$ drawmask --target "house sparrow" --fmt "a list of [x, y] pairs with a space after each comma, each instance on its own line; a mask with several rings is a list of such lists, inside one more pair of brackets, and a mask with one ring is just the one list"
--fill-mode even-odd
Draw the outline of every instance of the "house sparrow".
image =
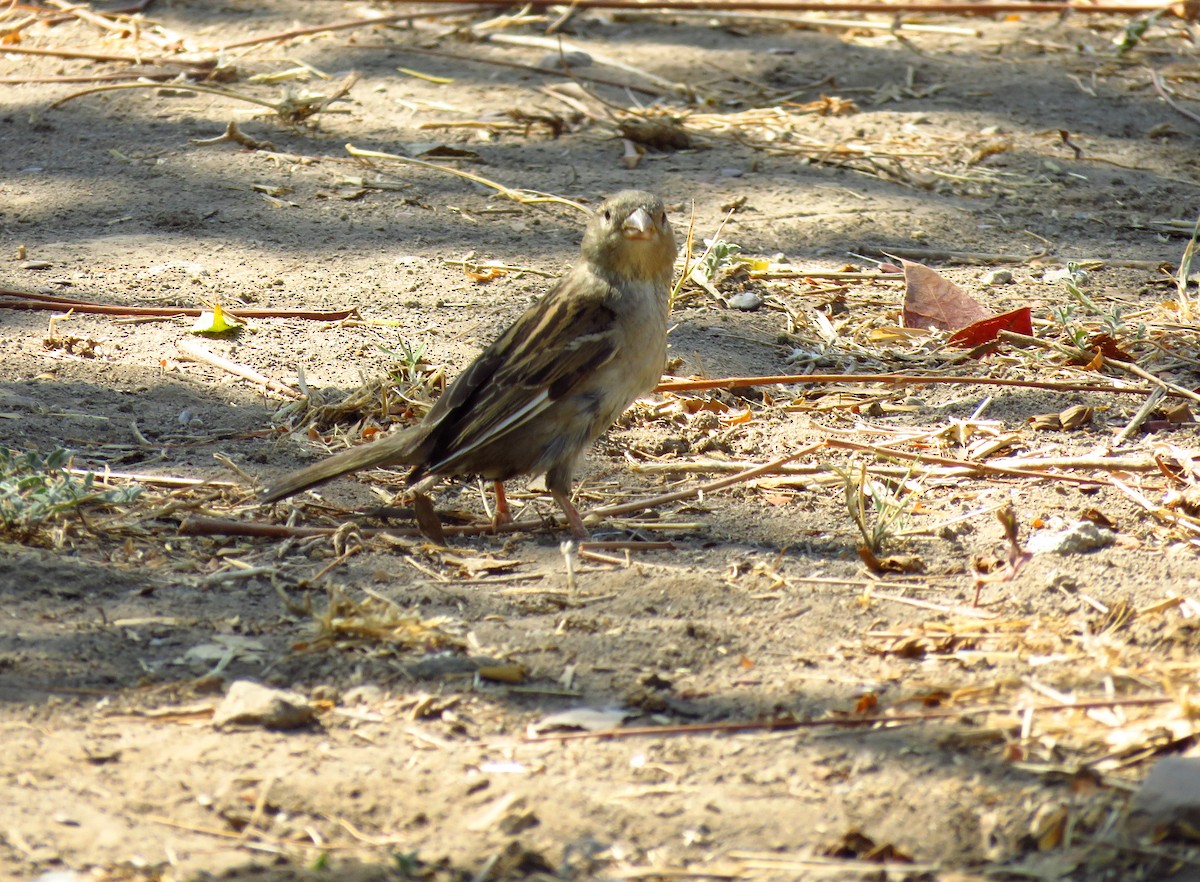
[[477, 475], [496, 482], [499, 514], [507, 515], [502, 482], [520, 475], [546, 475], [545, 483], [576, 537], [588, 536], [580, 516], [569, 499], [572, 476], [579, 457], [638, 396], [651, 390], [660, 379], [666, 356], [666, 329], [676, 245], [662, 200], [649, 193], [629, 189], [602, 201], [586, 226], [579, 263], [499, 337], [447, 389], [419, 424], [335, 455], [272, 482], [259, 492], [264, 503], [281, 499], [341, 475], [369, 467], [398, 464], [413, 467], [406, 481], [429, 510], [422, 496], [439, 477]]

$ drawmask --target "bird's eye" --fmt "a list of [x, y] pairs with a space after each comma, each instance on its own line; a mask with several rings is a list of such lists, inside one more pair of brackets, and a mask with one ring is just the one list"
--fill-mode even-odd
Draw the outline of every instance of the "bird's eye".
[[603, 217], [605, 221], [611, 221], [612, 215], [611, 210], [607, 209], [603, 212]]

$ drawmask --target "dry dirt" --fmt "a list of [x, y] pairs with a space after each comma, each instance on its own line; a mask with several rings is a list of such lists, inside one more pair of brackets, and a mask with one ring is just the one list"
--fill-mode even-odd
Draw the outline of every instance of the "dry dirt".
[[[595, 448], [578, 485], [581, 509], [694, 487], [719, 475], [682, 466], [716, 459], [757, 464], [827, 439], [894, 445], [924, 458], [914, 463], [831, 447], [798, 458], [800, 468], [598, 524], [597, 540], [669, 540], [671, 547], [575, 560], [573, 588], [553, 530], [449, 538], [448, 548], [341, 532], [336, 540], [179, 535], [185, 516], [284, 525], [290, 507], [255, 508], [252, 484], [361, 437], [353, 419], [308, 437], [277, 430], [282, 397], [180, 353], [187, 340], [282, 382], [345, 393], [394, 369], [407, 345], [451, 376], [573, 260], [583, 217], [570, 207], [521, 205], [442, 170], [350, 160], [344, 145], [415, 156], [439, 145], [473, 152], [473, 159], [437, 160], [503, 184], [588, 201], [630, 185], [662, 193], [682, 234], [694, 208], [697, 239], [719, 234], [746, 255], [801, 269], [795, 278], [720, 281], [722, 299], [743, 288], [767, 301], [742, 311], [691, 285], [675, 309], [670, 372], [680, 378], [935, 370], [960, 376], [1147, 384], [1108, 365], [1090, 373], [1054, 351], [1004, 346], [976, 361], [898, 329], [903, 287], [894, 281], [803, 279], [803, 272], [874, 268], [860, 256], [915, 252], [998, 311], [1031, 304], [1039, 337], [1064, 345], [1065, 285], [1042, 277], [1068, 260], [1088, 262], [1087, 296], [1067, 324], [1110, 333], [1150, 371], [1189, 390], [1198, 384], [1194, 333], [1160, 264], [1177, 267], [1200, 202], [1200, 125], [1162, 101], [1147, 71], [1159, 71], [1184, 107], [1200, 73], [1194, 27], [1164, 16], [1124, 55], [1114, 47], [1127, 17], [920, 18], [950, 32], [576, 12], [558, 31], [597, 60], [581, 74], [667, 92], [658, 104], [687, 119], [691, 149], [652, 149], [630, 170], [612, 120], [657, 100], [652, 94], [534, 71], [547, 49], [464, 37], [491, 12], [318, 33], [228, 50], [229, 88], [270, 101], [359, 73], [347, 96], [299, 127], [242, 100], [177, 88], [98, 92], [50, 105], [91, 84], [17, 80], [129, 72], [121, 62], [0, 54], [0, 234], [4, 287], [127, 306], [359, 309], [357, 323], [257, 318], [236, 339], [196, 340], [188, 317], [153, 321], [0, 309], [0, 446], [43, 454], [67, 447], [78, 467], [142, 475], [143, 496], [125, 507], [88, 507], [0, 545], [0, 878], [464, 879], [1195, 878], [1182, 844], [1137, 845], [1123, 825], [1124, 801], [1159, 753], [1189, 748], [1193, 726], [1169, 699], [1194, 688], [1200, 563], [1187, 491], [1196, 424], [1155, 422], [1115, 444], [1144, 399], [1136, 395], [998, 386], [782, 385], [654, 397], [636, 406]], [[155, 2], [144, 14], [200, 53], [246, 38], [410, 8], [354, 2]], [[317, 720], [295, 731], [213, 727], [210, 710], [238, 678], [294, 689], [316, 704]], [[863, 564], [841, 477], [867, 470], [903, 515], [881, 550], [921, 569], [878, 575]], [[382, 525], [363, 512], [400, 487], [400, 476], [376, 472], [337, 482], [298, 502], [297, 526]], [[532, 741], [551, 713], [609, 710], [608, 726], [814, 722], [814, 727]], [[1111, 523], [1116, 541], [1090, 553], [1037, 553], [1012, 579], [999, 511], [1011, 502], [1022, 542], [1085, 518]], [[172, 48], [67, 17], [23, 29], [18, 47], [169, 56]], [[418, 624], [411, 646], [377, 630], [321, 632], [332, 596], [348, 616], [387, 601]], [[932, 458], [1093, 458], [1053, 479], [939, 467]], [[1069, 431], [1034, 431], [1028, 418], [1078, 404], [1093, 407], [1092, 421]], [[446, 486], [438, 508], [484, 519], [483, 498], [473, 483]], [[984, 285], [987, 267], [947, 252], [1020, 256], [1009, 285]], [[562, 9], [486, 32], [541, 37]], [[208, 143], [232, 121], [272, 150]], [[303, 66], [332, 77], [279, 84], [249, 80]], [[463, 272], [465, 258], [517, 267], [487, 282]], [[162, 486], [149, 476], [229, 482], [211, 489]], [[929, 720], [837, 727], [858, 717], [925, 715]], [[542, 496], [520, 494], [527, 516], [554, 513]], [[976, 567], [991, 559], [996, 579], [977, 592]], [[1103, 706], [1104, 698], [1147, 698], [1147, 705]], [[2, 26], [44, 10], [14, 8]]]

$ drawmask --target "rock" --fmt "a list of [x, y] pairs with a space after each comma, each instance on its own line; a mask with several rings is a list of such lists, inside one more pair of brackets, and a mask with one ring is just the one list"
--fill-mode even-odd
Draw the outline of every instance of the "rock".
[[359, 705], [370, 706], [379, 705], [386, 697], [384, 691], [380, 686], [373, 684], [363, 684], [346, 690], [342, 698], [342, 703], [347, 706]]
[[297, 693], [267, 687], [251, 681], [241, 680], [231, 684], [225, 697], [214, 713], [212, 724], [218, 728], [234, 725], [255, 726], [272, 729], [291, 729], [305, 725], [313, 719], [314, 712], [307, 699]]
[[1157, 842], [1160, 835], [1200, 828], [1200, 757], [1167, 757], [1156, 763], [1131, 801], [1124, 823], [1128, 831], [1136, 835], [1152, 834]]
[[1026, 549], [1034, 554], [1055, 553], [1062, 555], [1083, 553], [1111, 546], [1117, 538], [1115, 533], [1090, 521], [1078, 521], [1064, 530], [1056, 532], [1039, 532], [1032, 535], [1026, 543]]
[[745, 311], [752, 311], [760, 307], [764, 302], [762, 297], [755, 292], [751, 291], [745, 291], [732, 295], [727, 299], [727, 303], [730, 308]]
[[1012, 271], [1007, 269], [994, 269], [984, 274], [980, 280], [983, 285], [991, 287], [1011, 284], [1014, 279]]
[[566, 69], [587, 67], [592, 65], [593, 59], [586, 52], [572, 50], [561, 52], [555, 52], [544, 55], [538, 62], [536, 66], [543, 69]]

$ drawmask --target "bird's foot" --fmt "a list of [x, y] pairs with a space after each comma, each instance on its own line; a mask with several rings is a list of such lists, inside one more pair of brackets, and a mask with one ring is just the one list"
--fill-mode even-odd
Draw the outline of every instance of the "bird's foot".
[[496, 499], [494, 512], [491, 521], [492, 530], [496, 531], [502, 526], [513, 522], [513, 520], [508, 503], [503, 481], [495, 481], [494, 486]]

